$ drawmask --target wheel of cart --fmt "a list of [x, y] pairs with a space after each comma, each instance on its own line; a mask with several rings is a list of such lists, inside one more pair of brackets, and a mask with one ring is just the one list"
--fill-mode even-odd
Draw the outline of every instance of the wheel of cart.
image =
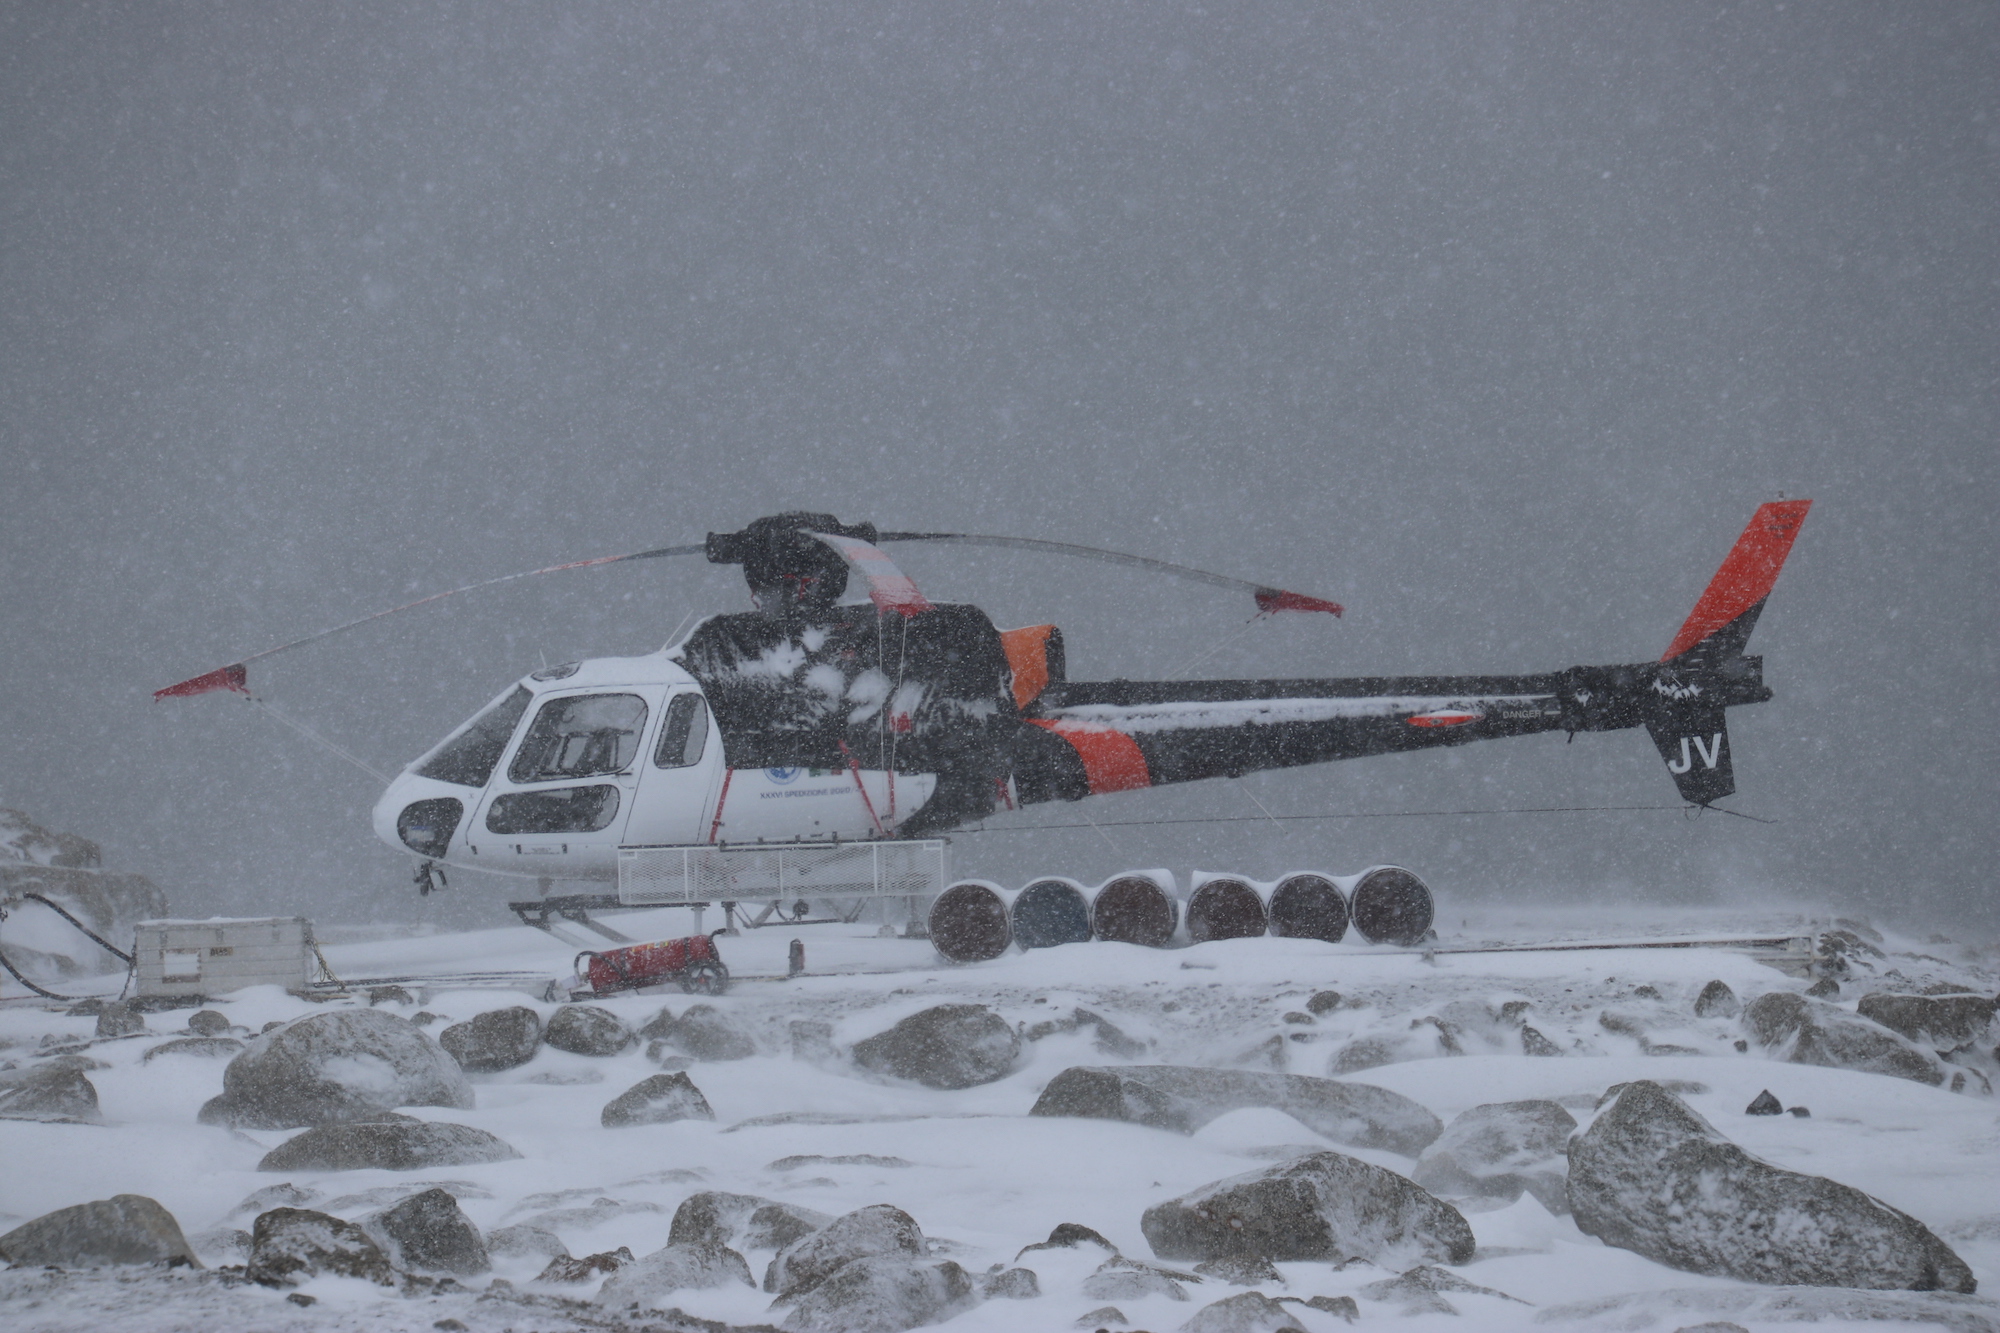
[[726, 991], [729, 981], [729, 975], [726, 967], [719, 958], [698, 959], [687, 966], [678, 976], [679, 985], [685, 993], [709, 996], [720, 996]]

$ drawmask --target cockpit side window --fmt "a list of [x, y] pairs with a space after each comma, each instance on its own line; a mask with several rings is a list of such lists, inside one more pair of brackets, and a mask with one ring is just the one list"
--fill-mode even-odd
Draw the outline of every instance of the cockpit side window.
[[632, 765], [649, 710], [639, 695], [621, 693], [560, 697], [544, 703], [531, 724], [509, 768], [509, 776], [516, 784], [563, 780], [618, 773]]
[[440, 747], [414, 771], [419, 776], [475, 788], [485, 786], [533, 696], [527, 688], [518, 686], [512, 692], [479, 715], [456, 736]]
[[708, 730], [708, 716], [705, 700], [698, 694], [681, 694], [673, 699], [669, 705], [654, 757], [655, 766], [662, 769], [692, 766], [701, 760]]

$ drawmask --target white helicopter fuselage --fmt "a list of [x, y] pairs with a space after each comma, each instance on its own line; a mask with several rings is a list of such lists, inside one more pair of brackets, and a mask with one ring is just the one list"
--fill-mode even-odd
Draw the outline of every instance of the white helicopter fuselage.
[[936, 776], [879, 770], [778, 768], [733, 771], [699, 684], [665, 653], [592, 660], [533, 672], [408, 767], [391, 783], [373, 808], [374, 830], [391, 847], [448, 865], [542, 879], [615, 879], [620, 847], [881, 838], [919, 809], [935, 789]]

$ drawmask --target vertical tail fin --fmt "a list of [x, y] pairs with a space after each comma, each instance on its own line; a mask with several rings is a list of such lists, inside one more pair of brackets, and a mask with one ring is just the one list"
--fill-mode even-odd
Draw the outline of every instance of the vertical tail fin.
[[1660, 660], [1669, 661], [1708, 643], [1711, 657], [1739, 656], [1789, 553], [1812, 502], [1808, 500], [1771, 502], [1760, 506]]
[[1647, 722], [1647, 728], [1683, 800], [1703, 806], [1734, 792], [1733, 767], [1728, 750], [1726, 715], [1722, 708], [1682, 710]]

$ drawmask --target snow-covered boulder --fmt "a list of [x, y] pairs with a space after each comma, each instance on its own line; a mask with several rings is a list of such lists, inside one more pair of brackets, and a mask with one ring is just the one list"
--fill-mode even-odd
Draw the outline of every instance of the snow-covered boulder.
[[71, 1206], [40, 1216], [0, 1236], [0, 1254], [15, 1265], [77, 1267], [166, 1263], [201, 1267], [174, 1216], [151, 1197], [122, 1193], [111, 1198]]
[[521, 1155], [499, 1138], [483, 1130], [459, 1124], [402, 1119], [375, 1123], [341, 1122], [311, 1128], [275, 1148], [259, 1162], [259, 1171], [339, 1171], [364, 1169], [411, 1170], [518, 1159]]
[[1915, 995], [1887, 993], [1871, 993], [1863, 996], [1856, 1007], [1859, 1016], [1884, 1026], [1907, 1039], [1930, 1048], [1949, 1051], [1985, 1038], [2000, 1002], [1996, 998], [1975, 994]]
[[782, 1298], [808, 1291], [845, 1264], [864, 1257], [883, 1256], [923, 1257], [926, 1252], [922, 1231], [911, 1215], [891, 1205], [879, 1204], [852, 1211], [777, 1253], [768, 1268], [763, 1283], [764, 1290]]
[[574, 1054], [595, 1057], [607, 1057], [619, 1054], [636, 1042], [637, 1036], [626, 1023], [610, 1010], [595, 1005], [569, 1004], [561, 1007], [550, 1018], [541, 1037], [551, 1047]]
[[1852, 1014], [1834, 1005], [1782, 990], [1761, 995], [1744, 1009], [1742, 1017], [1745, 1028], [1758, 1045], [1791, 1062], [1886, 1074], [1935, 1085], [1944, 1082], [1944, 1072], [1935, 1055], [1876, 1022]]
[[556, 1233], [540, 1226], [523, 1223], [496, 1228], [484, 1237], [489, 1257], [510, 1258], [526, 1257], [540, 1260], [549, 1260], [570, 1257], [567, 1247]]
[[[730, 1061], [749, 1058], [757, 1054], [755, 1042], [721, 1010], [710, 1004], [691, 1005], [679, 1018], [665, 1024], [662, 1034], [648, 1045], [648, 1058], [658, 1062], [672, 1051], [696, 1061]], [[665, 1010], [646, 1026], [649, 1033], [667, 1015]]]
[[1070, 1067], [1051, 1081], [1029, 1114], [1117, 1119], [1190, 1134], [1222, 1114], [1249, 1106], [1279, 1109], [1333, 1142], [1416, 1156], [1438, 1137], [1443, 1127], [1437, 1116], [1405, 1096], [1371, 1085], [1270, 1072], [1160, 1066]]
[[1199, 1277], [1220, 1281], [1228, 1285], [1248, 1287], [1269, 1283], [1285, 1286], [1285, 1278], [1272, 1262], [1261, 1255], [1245, 1254], [1230, 1254], [1196, 1264], [1193, 1271]]
[[665, 1123], [687, 1119], [714, 1120], [714, 1113], [702, 1093], [685, 1072], [649, 1076], [605, 1105], [601, 1113], [601, 1123], [606, 1128]]
[[750, 1195], [716, 1191], [701, 1191], [685, 1199], [674, 1214], [669, 1235], [669, 1244], [712, 1242], [747, 1249], [782, 1249], [837, 1220], [832, 1216], [805, 1207]]
[[361, 1226], [324, 1213], [285, 1206], [265, 1213], [256, 1218], [247, 1275], [251, 1280], [271, 1286], [296, 1285], [321, 1274], [354, 1277], [384, 1285], [393, 1285], [396, 1279], [388, 1257]]
[[[0, 809], [0, 900], [37, 892], [64, 907], [106, 940], [130, 942], [135, 924], [167, 915], [166, 894], [144, 876], [103, 870], [98, 845], [77, 835], [49, 830], [16, 809]], [[110, 955], [43, 906], [24, 907], [7, 949], [10, 960], [28, 970], [55, 977], [98, 974], [113, 964]]]
[[1198, 1283], [1201, 1279], [1193, 1275], [1176, 1273], [1114, 1255], [1102, 1263], [1081, 1285], [1081, 1293], [1086, 1299], [1108, 1301], [1135, 1301], [1158, 1295], [1177, 1302], [1190, 1300], [1183, 1282]]
[[480, 1014], [471, 1019], [448, 1026], [438, 1034], [438, 1042], [467, 1072], [499, 1072], [526, 1064], [536, 1053], [542, 1041], [542, 1025], [539, 1013], [525, 1006], [513, 1006]]
[[474, 1095], [457, 1062], [434, 1040], [407, 1020], [379, 1010], [352, 1008], [309, 1015], [256, 1038], [224, 1071], [223, 1093], [200, 1108], [201, 1122], [241, 1128], [275, 1129], [372, 1118], [402, 1105], [471, 1109]]
[[1360, 1288], [1360, 1295], [1368, 1300], [1396, 1304], [1402, 1315], [1440, 1314], [1457, 1315], [1461, 1312], [1441, 1293], [1448, 1292], [1483, 1295], [1521, 1304], [1527, 1304], [1501, 1291], [1475, 1284], [1446, 1269], [1433, 1265], [1421, 1265], [1393, 1278], [1376, 1281]]
[[1037, 1274], [1031, 1269], [1016, 1267], [1001, 1268], [996, 1264], [996, 1270], [980, 1276], [977, 1280], [978, 1293], [982, 1299], [1036, 1299], [1042, 1295]]
[[1741, 1010], [1740, 1002], [1731, 988], [1718, 978], [1707, 982], [1697, 996], [1693, 1006], [1693, 1011], [1697, 1017], [1733, 1018], [1738, 1016]]
[[1459, 1115], [1425, 1151], [1410, 1176], [1419, 1186], [1443, 1198], [1478, 1198], [1511, 1202], [1528, 1191], [1552, 1213], [1566, 1213], [1567, 1141], [1578, 1125], [1569, 1112], [1552, 1101], [1522, 1101], [1479, 1105]]
[[444, 1189], [433, 1188], [414, 1194], [391, 1207], [362, 1220], [360, 1224], [397, 1269], [467, 1276], [487, 1272], [491, 1266], [485, 1242], [477, 1227], [463, 1213], [456, 1198]]
[[100, 1118], [96, 1088], [76, 1065], [51, 1060], [12, 1070], [0, 1071], [0, 1119], [64, 1122], [95, 1122]]
[[993, 1082], [1011, 1073], [1020, 1055], [1020, 1038], [1011, 1025], [983, 1004], [950, 1004], [932, 1007], [905, 1018], [883, 1032], [855, 1044], [852, 1054], [857, 1064], [876, 1073], [914, 1081], [933, 1088], [955, 1090]]
[[1179, 1328], [1181, 1333], [1307, 1333], [1304, 1327], [1280, 1302], [1258, 1292], [1244, 1292], [1207, 1304]]
[[172, 1056], [184, 1056], [208, 1059], [232, 1059], [246, 1049], [245, 1042], [229, 1037], [190, 1036], [174, 1038], [145, 1050], [141, 1063], [150, 1063], [157, 1058]]
[[977, 1297], [970, 1275], [954, 1261], [923, 1261], [895, 1253], [854, 1258], [799, 1295], [780, 1326], [791, 1333], [896, 1333], [944, 1321], [976, 1303]]
[[1232, 1254], [1256, 1254], [1275, 1261], [1343, 1261], [1352, 1257], [1397, 1267], [1416, 1259], [1463, 1264], [1475, 1250], [1473, 1233], [1461, 1213], [1398, 1174], [1337, 1152], [1320, 1152], [1264, 1170], [1227, 1178], [1145, 1210], [1140, 1225], [1155, 1254], [1165, 1259], [1206, 1260]]
[[1848, 1185], [1772, 1166], [1746, 1153], [1660, 1085], [1642, 1080], [1626, 1084], [1615, 1103], [1569, 1146], [1568, 1196], [1578, 1228], [1606, 1242], [1687, 1271], [1761, 1283], [1972, 1292], [1975, 1280], [1964, 1262], [1920, 1222]]
[[755, 1285], [747, 1260], [740, 1253], [717, 1242], [673, 1243], [620, 1268], [605, 1283], [596, 1297], [597, 1303], [611, 1310], [668, 1308], [666, 1303], [676, 1292]]

